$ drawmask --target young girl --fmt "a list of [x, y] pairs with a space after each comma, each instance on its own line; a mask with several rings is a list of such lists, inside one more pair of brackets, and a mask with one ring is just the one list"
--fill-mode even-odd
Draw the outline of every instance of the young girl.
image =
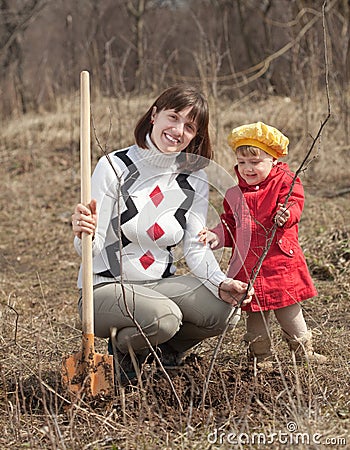
[[[286, 163], [278, 162], [278, 158], [285, 156], [287, 152], [289, 141], [278, 129], [260, 122], [234, 128], [228, 137], [228, 143], [236, 153], [238, 164], [234, 167], [238, 178], [238, 185], [229, 189], [226, 193], [223, 205], [225, 211], [221, 216], [221, 223], [210, 231], [205, 228], [200, 233], [200, 242], [209, 243], [211, 248], [232, 247], [232, 254], [228, 275], [233, 276], [242, 281], [248, 282], [268, 242], [269, 234], [276, 223], [277, 230], [254, 284], [255, 294], [251, 303], [241, 308], [247, 312], [247, 331], [244, 338], [248, 345], [248, 357], [260, 364], [272, 360], [271, 339], [269, 328], [270, 311], [273, 310], [291, 350], [299, 362], [304, 356], [322, 363], [326, 358], [313, 351], [311, 336], [304, 319], [300, 302], [317, 294], [308, 270], [303, 253], [298, 241], [298, 225], [304, 205], [304, 193], [300, 178], [295, 178]], [[244, 262], [235, 254], [237, 229], [250, 222], [251, 232], [251, 243]], [[248, 211], [249, 221], [244, 218], [244, 207]], [[240, 216], [239, 225], [236, 221]], [[284, 207], [288, 195], [288, 201]]]

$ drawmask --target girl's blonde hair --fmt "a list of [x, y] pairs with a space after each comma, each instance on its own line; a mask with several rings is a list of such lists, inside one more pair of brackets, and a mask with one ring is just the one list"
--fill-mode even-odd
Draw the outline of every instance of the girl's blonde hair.
[[236, 149], [236, 153], [237, 155], [239, 154], [244, 157], [255, 156], [260, 156], [262, 150], [260, 148], [252, 146], [244, 145], [245, 146], [240, 146]]

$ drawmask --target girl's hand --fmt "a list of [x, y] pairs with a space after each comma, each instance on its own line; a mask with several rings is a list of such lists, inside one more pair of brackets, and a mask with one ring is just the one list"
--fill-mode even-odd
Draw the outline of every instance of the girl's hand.
[[290, 217], [290, 212], [288, 208], [282, 206], [284, 205], [280, 203], [278, 204], [279, 208], [274, 218], [275, 223], [280, 227], [284, 226]]
[[97, 213], [96, 209], [97, 207], [97, 203], [94, 199], [86, 206], [80, 203], [76, 207], [73, 215], [72, 216], [72, 228], [75, 236], [81, 239], [81, 236], [83, 232], [94, 235], [97, 225]]
[[[246, 291], [248, 286], [247, 283], [241, 282], [241, 281], [228, 278], [221, 283], [219, 287], [219, 295], [222, 300], [234, 306], [238, 304], [238, 303], [242, 298]], [[254, 294], [254, 288], [252, 287], [247, 294], [246, 298], [242, 303], [243, 306], [251, 302], [252, 298]]]
[[205, 245], [209, 244], [209, 245], [211, 249], [214, 249], [220, 244], [218, 236], [214, 233], [210, 231], [209, 231], [207, 227], [205, 227], [198, 233], [199, 237], [199, 242], [201, 242]]

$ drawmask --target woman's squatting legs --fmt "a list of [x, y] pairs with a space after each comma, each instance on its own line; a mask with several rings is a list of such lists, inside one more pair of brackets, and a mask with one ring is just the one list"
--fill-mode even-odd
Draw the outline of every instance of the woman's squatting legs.
[[140, 326], [152, 345], [156, 346], [169, 340], [179, 330], [182, 319], [182, 314], [180, 309], [172, 300], [153, 289], [153, 284], [143, 285], [124, 283], [123, 290], [120, 283], [108, 283], [94, 287], [94, 319], [96, 336], [106, 338], [110, 336], [110, 330], [115, 327], [117, 331], [116, 344], [118, 349], [123, 353], [128, 352], [128, 342], [137, 353], [148, 347], [146, 341], [135, 325], [135, 320]]

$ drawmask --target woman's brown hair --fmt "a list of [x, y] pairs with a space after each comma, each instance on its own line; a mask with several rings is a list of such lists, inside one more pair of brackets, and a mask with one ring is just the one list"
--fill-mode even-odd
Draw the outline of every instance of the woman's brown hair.
[[139, 120], [135, 127], [134, 134], [137, 145], [142, 148], [147, 148], [146, 139], [147, 134], [151, 134], [152, 129], [151, 116], [155, 106], [158, 113], [163, 110], [172, 109], [177, 113], [188, 107], [191, 107], [190, 115], [190, 119], [196, 123], [197, 129], [197, 133], [190, 143], [187, 148], [183, 150], [177, 159], [180, 169], [191, 172], [207, 166], [213, 155], [208, 129], [209, 123], [209, 110], [207, 101], [201, 92], [192, 87], [174, 86], [165, 90], [154, 102], [149, 109]]

